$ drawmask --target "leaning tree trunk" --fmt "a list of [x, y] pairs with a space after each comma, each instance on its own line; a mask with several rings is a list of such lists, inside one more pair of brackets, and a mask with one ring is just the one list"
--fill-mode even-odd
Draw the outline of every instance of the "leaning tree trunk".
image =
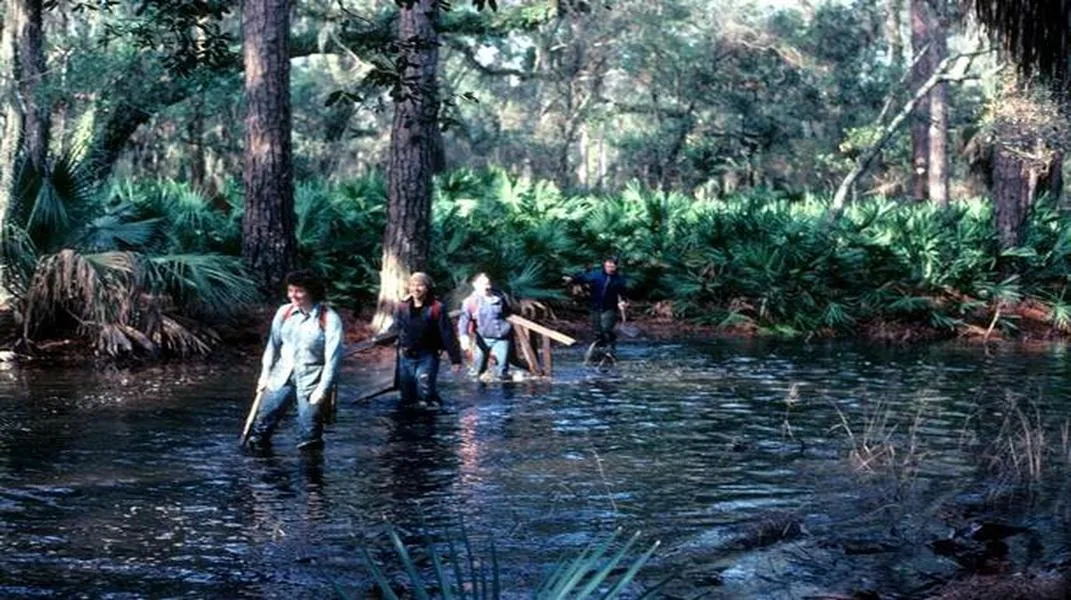
[[432, 180], [437, 145], [439, 100], [436, 74], [438, 57], [438, 41], [435, 27], [438, 19], [438, 0], [414, 0], [400, 5], [397, 37], [399, 41], [398, 63], [403, 69], [395, 94], [395, 109], [388, 166], [388, 207], [387, 222], [384, 235], [379, 298], [372, 328], [379, 331], [389, 327], [394, 308], [404, 295], [407, 278], [413, 272], [427, 268], [431, 214]]
[[1059, 171], [1062, 167], [1062, 154], [1039, 146], [1038, 151], [1030, 154], [1009, 147], [998, 142], [993, 149], [992, 170], [994, 217], [999, 243], [1003, 250], [1019, 246], [1022, 241], [1022, 229], [1038, 196], [1054, 184], [1063, 185]]
[[243, 222], [242, 256], [246, 265], [267, 292], [277, 292], [295, 257], [293, 181], [291, 158], [291, 116], [289, 92], [289, 0], [244, 0], [242, 19], [246, 106], [244, 164], [245, 211]]

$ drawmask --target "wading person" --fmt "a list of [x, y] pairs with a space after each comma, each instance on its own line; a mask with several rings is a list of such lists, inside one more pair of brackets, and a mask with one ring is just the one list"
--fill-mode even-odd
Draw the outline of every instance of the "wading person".
[[509, 341], [513, 326], [506, 319], [510, 313], [510, 308], [507, 300], [503, 294], [493, 288], [490, 278], [484, 272], [473, 277], [472, 284], [475, 291], [463, 302], [458, 324], [459, 339], [462, 350], [473, 349], [473, 374], [478, 378], [487, 371], [490, 356], [496, 361], [495, 376], [501, 380], [509, 380], [508, 363]]
[[286, 277], [288, 302], [276, 311], [262, 359], [262, 370], [257, 386], [259, 394], [263, 393], [248, 440], [253, 448], [266, 447], [275, 428], [291, 404], [297, 404], [298, 448], [312, 450], [322, 447], [323, 426], [342, 356], [343, 328], [340, 316], [324, 303], [325, 286], [312, 271], [302, 270], [289, 273]]
[[585, 285], [590, 290], [590, 305], [592, 326], [595, 340], [585, 356], [586, 363], [592, 361], [597, 350], [614, 356], [616, 352], [616, 335], [615, 328], [619, 314], [624, 312], [628, 306], [626, 296], [626, 280], [618, 271], [618, 258], [610, 257], [604, 261], [601, 269], [595, 269], [565, 277], [565, 281]]
[[390, 332], [398, 335], [398, 358], [396, 376], [403, 406], [422, 408], [441, 406], [441, 400], [437, 392], [437, 380], [440, 363], [440, 353], [446, 350], [455, 372], [461, 372], [462, 362], [460, 348], [445, 307], [434, 295], [432, 280], [426, 273], [416, 272], [408, 280], [408, 295], [395, 310]]

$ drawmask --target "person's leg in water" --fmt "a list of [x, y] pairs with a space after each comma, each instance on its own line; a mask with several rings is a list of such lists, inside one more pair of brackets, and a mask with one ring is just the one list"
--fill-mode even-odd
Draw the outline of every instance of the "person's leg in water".
[[489, 353], [493, 355], [497, 364], [496, 367], [496, 376], [501, 380], [505, 380], [509, 379], [509, 364], [508, 360], [509, 348], [509, 342], [508, 338], [500, 339], [486, 340], [489, 346]]
[[249, 445], [251, 449], [264, 449], [270, 446], [271, 437], [290, 404], [296, 399], [295, 387], [292, 380], [278, 389], [265, 391], [251, 430]]
[[473, 336], [473, 374], [477, 379], [487, 370], [490, 355], [488, 349], [487, 342], [478, 334]]
[[323, 430], [323, 410], [327, 401], [326, 397], [319, 403], [314, 405], [309, 400], [312, 390], [301, 390], [308, 393], [299, 394], [297, 398], [299, 433], [298, 449], [313, 451], [322, 448], [323, 444], [322, 434]]
[[418, 402], [417, 369], [419, 359], [415, 357], [408, 357], [403, 355], [398, 357], [398, 371], [397, 378], [402, 407], [412, 407]]
[[618, 312], [614, 310], [608, 310], [600, 312], [599, 335], [600, 343], [611, 358], [616, 359], [616, 340], [617, 338], [615, 329], [618, 316]]
[[437, 380], [440, 363], [440, 359], [437, 352], [429, 352], [423, 354], [415, 363], [415, 382], [417, 401], [417, 407], [433, 407], [441, 405], [441, 400], [437, 392]]

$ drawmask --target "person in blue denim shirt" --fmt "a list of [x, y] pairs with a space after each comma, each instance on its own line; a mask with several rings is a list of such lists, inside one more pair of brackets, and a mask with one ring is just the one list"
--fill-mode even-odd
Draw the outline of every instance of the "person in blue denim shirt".
[[595, 269], [564, 277], [565, 281], [577, 283], [587, 286], [590, 291], [591, 322], [595, 335], [595, 342], [589, 350], [586, 360], [590, 360], [592, 352], [598, 349], [609, 352], [611, 356], [616, 354], [616, 335], [615, 328], [619, 314], [627, 309], [628, 303], [626, 298], [627, 284], [626, 280], [618, 271], [618, 259], [614, 256], [605, 260], [601, 269]]
[[296, 402], [298, 415], [298, 447], [304, 449], [321, 448], [325, 405], [329, 394], [333, 393], [343, 352], [343, 328], [340, 316], [324, 303], [325, 287], [312, 271], [302, 270], [289, 273], [286, 278], [288, 303], [279, 307], [275, 314], [262, 359], [262, 369], [257, 386], [258, 392], [264, 394], [256, 415], [249, 440], [254, 448], [266, 446], [280, 420], [291, 404]]
[[446, 351], [456, 373], [461, 371], [462, 364], [460, 347], [444, 305], [434, 296], [432, 279], [426, 273], [416, 272], [408, 280], [408, 295], [395, 310], [389, 332], [398, 335], [398, 361], [396, 367], [396, 379], [400, 392], [403, 406], [423, 408], [441, 406], [441, 400], [437, 391], [437, 380], [440, 363], [440, 352]]
[[511, 312], [509, 304], [505, 296], [493, 288], [489, 277], [483, 272], [474, 277], [472, 283], [474, 291], [463, 303], [458, 322], [459, 338], [462, 350], [473, 349], [473, 373], [478, 379], [488, 368], [489, 357], [493, 355], [497, 365], [495, 376], [502, 380], [509, 380], [508, 364], [509, 342], [513, 327], [507, 319]]

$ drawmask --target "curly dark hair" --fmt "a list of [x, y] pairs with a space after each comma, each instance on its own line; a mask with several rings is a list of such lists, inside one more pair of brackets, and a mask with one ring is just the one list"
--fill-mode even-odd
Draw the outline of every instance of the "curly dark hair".
[[307, 269], [302, 269], [289, 272], [286, 276], [285, 281], [287, 286], [293, 286], [303, 288], [310, 295], [314, 302], [320, 302], [324, 300], [326, 296], [326, 289], [323, 281], [314, 271]]

